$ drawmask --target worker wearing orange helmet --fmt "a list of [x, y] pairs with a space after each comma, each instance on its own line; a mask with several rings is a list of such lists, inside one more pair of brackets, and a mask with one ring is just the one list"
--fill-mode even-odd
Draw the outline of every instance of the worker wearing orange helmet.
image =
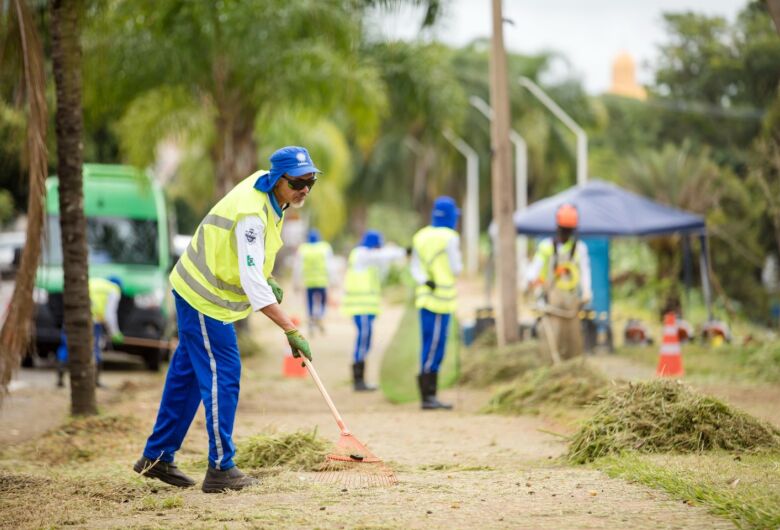
[[[579, 221], [579, 214], [575, 206], [567, 203], [560, 206], [556, 213], [556, 233], [554, 237], [544, 239], [538, 245], [535, 256], [527, 270], [526, 279], [529, 287], [535, 287], [545, 299], [546, 304], [562, 310], [576, 312], [582, 306], [589, 304], [592, 299], [590, 264], [586, 245], [575, 236]], [[561, 358], [569, 358], [581, 354], [581, 338], [573, 342], [576, 346], [567, 351], [561, 351]], [[570, 329], [579, 328], [578, 319]], [[568, 349], [562, 346], [562, 350]]]

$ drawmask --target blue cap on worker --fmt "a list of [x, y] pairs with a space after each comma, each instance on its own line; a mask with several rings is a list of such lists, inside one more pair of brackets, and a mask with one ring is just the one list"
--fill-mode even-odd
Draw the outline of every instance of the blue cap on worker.
[[457, 221], [460, 215], [460, 211], [457, 206], [455, 201], [452, 197], [446, 196], [440, 196], [435, 199], [431, 215], [431, 225], [435, 227], [445, 227], [454, 229], [457, 224]]
[[308, 237], [307, 238], [309, 243], [315, 243], [320, 241], [321, 239], [320, 232], [315, 228], [311, 228], [308, 233]]
[[105, 278], [109, 281], [113, 283], [119, 287], [121, 289], [123, 288], [123, 284], [122, 279], [115, 275], [112, 275]]
[[311, 173], [321, 173], [321, 171], [315, 166], [307, 149], [299, 146], [286, 146], [275, 151], [269, 158], [271, 165], [269, 172], [259, 178], [254, 187], [266, 193], [272, 190], [282, 175], [286, 174], [292, 177], [297, 177]]
[[367, 230], [364, 234], [360, 246], [371, 248], [380, 248], [383, 243], [383, 237], [380, 231], [373, 230]]

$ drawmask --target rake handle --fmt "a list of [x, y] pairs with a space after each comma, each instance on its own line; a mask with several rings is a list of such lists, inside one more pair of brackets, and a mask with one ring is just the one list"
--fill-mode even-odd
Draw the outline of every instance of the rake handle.
[[301, 356], [302, 359], [316, 385], [327, 404], [342, 434], [347, 435], [351, 434], [344, 422], [336, 407], [318, 375], [318, 374], [313, 365], [305, 356]]

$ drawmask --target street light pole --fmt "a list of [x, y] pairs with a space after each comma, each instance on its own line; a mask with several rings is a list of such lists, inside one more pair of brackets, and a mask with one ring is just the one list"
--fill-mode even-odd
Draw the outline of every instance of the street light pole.
[[[510, 129], [510, 140], [513, 144], [515, 148], [515, 194], [517, 209], [523, 211], [527, 206], [528, 167], [527, 158], [527, 145], [523, 137], [516, 130]], [[478, 96], [473, 95], [469, 99], [470, 104], [491, 122], [494, 118], [493, 110], [487, 102]]]
[[584, 130], [556, 103], [535, 83], [527, 77], [521, 76], [518, 82], [527, 89], [575, 134], [577, 141], [577, 184], [582, 185], [586, 183], [588, 179], [588, 157], [587, 136]]
[[479, 180], [478, 176], [479, 164], [477, 152], [461, 138], [457, 136], [447, 128], [442, 134], [466, 159], [467, 164], [466, 193], [464, 220], [464, 237], [466, 260], [466, 271], [470, 274], [476, 274], [478, 267], [479, 210]]
[[[528, 165], [527, 144], [521, 135], [516, 130], [510, 129], [510, 140], [513, 144], [515, 148], [515, 188], [516, 206], [519, 211], [524, 211], [527, 207], [528, 195], [527, 191], [528, 185]], [[527, 237], [523, 236], [519, 236], [517, 240], [518, 246], [517, 250], [519, 269], [519, 273], [521, 280], [525, 277], [525, 273], [527, 258]], [[491, 122], [494, 118], [494, 114], [493, 110], [488, 103], [478, 96], [472, 95], [469, 99], [470, 104]]]

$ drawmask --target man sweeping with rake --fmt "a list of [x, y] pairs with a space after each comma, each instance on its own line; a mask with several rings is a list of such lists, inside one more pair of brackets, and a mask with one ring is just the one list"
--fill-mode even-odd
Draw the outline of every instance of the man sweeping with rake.
[[311, 359], [310, 346], [280, 306], [284, 292], [271, 275], [277, 253], [283, 244], [281, 235], [284, 211], [288, 206], [301, 207], [316, 182], [319, 171], [314, 165], [307, 150], [302, 147], [290, 146], [278, 150], [270, 157], [271, 171], [258, 171], [241, 182], [214, 206], [198, 227], [190, 244], [170, 275], [178, 317], [179, 345], [171, 360], [155, 426], [141, 457], [134, 465], [135, 472], [180, 487], [192, 487], [196, 482], [180, 471], [174, 463], [175, 453], [180, 447], [201, 401], [204, 405], [209, 442], [208, 468], [202, 486], [203, 492], [210, 493], [241, 489], [258, 482], [237, 469], [233, 461], [235, 450], [232, 434], [238, 400], [241, 365], [235, 330], [232, 323], [248, 316], [254, 311], [261, 311], [284, 331], [294, 356]]

